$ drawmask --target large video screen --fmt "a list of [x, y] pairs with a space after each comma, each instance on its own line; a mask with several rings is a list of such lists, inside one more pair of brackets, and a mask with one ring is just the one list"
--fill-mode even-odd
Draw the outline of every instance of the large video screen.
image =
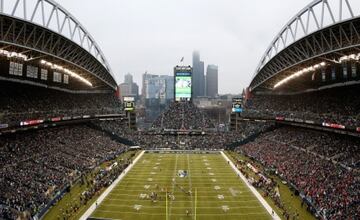
[[175, 93], [176, 101], [185, 100], [190, 100], [191, 98], [192, 88], [191, 84], [192, 85], [191, 73], [177, 73], [175, 79], [176, 80], [175, 85]]
[[124, 110], [127, 111], [133, 111], [135, 108], [135, 98], [133, 97], [124, 97]]
[[242, 105], [242, 99], [238, 98], [233, 98], [232, 108], [232, 112], [235, 113], [239, 113], [243, 112]]

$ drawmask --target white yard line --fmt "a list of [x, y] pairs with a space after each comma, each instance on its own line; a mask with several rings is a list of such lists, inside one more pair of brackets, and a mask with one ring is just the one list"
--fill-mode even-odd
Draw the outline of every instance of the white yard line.
[[[105, 201], [113, 201], [130, 202], [128, 201], [134, 202], [138, 202], [139, 200], [138, 196], [136, 199], [122, 198], [116, 199], [118, 198], [110, 198]], [[255, 197], [255, 199], [241, 201], [227, 200], [225, 199], [220, 201], [227, 203], [245, 203], [258, 202], [258, 201]], [[184, 203], [189, 201], [187, 200], [177, 200], [173, 202], [180, 203]], [[220, 202], [218, 201], [205, 201], [208, 203], [213, 203], [217, 204]], [[196, 198], [213, 198], [214, 196], [201, 197], [199, 196]], [[105, 202], [103, 205], [104, 206], [106, 206]], [[254, 198], [253, 194], [251, 198]], [[164, 207], [166, 206], [161, 206]]]
[[[134, 195], [133, 193], [129, 194], [126, 193], [122, 194], [117, 194], [111, 193], [111, 196], [117, 199], [123, 197], [130, 197], [139, 198], [139, 195]], [[243, 195], [237, 197], [240, 199], [254, 198], [254, 197], [252, 193], [253, 192], [249, 192], [249, 195], [245, 196]], [[206, 196], [197, 196], [198, 200], [200, 198], [213, 198], [213, 197], [218, 195], [218, 192], [217, 192], [212, 195]], [[188, 196], [187, 195], [183, 195], [179, 194], [181, 195], [177, 195], [177, 198], [188, 198]], [[226, 191], [222, 193], [224, 194], [222, 195], [227, 196], [233, 196], [229, 193], [226, 192]], [[200, 191], [200, 192], [204, 192], [208, 193], [209, 191], [213, 191], [213, 188], [209, 188], [209, 190], [205, 191]], [[171, 201], [174, 202], [178, 202], [178, 200], [174, 200], [176, 201]], [[144, 190], [140, 191], [143, 192], [144, 192]], [[199, 191], [197, 192], [199, 193]], [[111, 200], [110, 198], [109, 200]]]
[[95, 210], [101, 203], [116, 186], [125, 176], [132, 168], [138, 161], [143, 155], [145, 151], [142, 151], [134, 160], [121, 174], [103, 193], [100, 196], [88, 209], [81, 217], [80, 220], [85, 220], [91, 216], [91, 215]]
[[[172, 195], [174, 195], [174, 191], [176, 182], [176, 178], [177, 168], [178, 158], [179, 154], [176, 154], [176, 158], [175, 162], [174, 171], [172, 182]], [[169, 218], [171, 215], [171, 211], [172, 205], [171, 207], [172, 201], [173, 200], [168, 200], [170, 205], [168, 208], [169, 208], [169, 213], [168, 211]]]
[[[258, 206], [252, 206], [254, 205], [248, 206], [232, 206], [231, 209], [258, 209], [262, 207], [261, 204], [256, 205]], [[132, 208], [135, 206], [131, 205], [127, 205], [121, 204], [123, 205], [117, 204], [105, 204], [102, 206], [109, 207], [119, 207]], [[144, 205], [143, 207], [149, 209], [155, 210], [159, 209], [161, 210], [167, 206], [155, 206], [157, 207], [152, 206], [148, 206]], [[185, 208], [191, 208], [187, 206], [179, 206], [177, 207], [173, 207], [173, 209], [183, 210]], [[201, 209], [213, 209], [216, 207], [212, 206], [201, 206]]]
[[281, 219], [274, 210], [274, 216], [272, 213], [273, 209], [271, 207], [266, 201], [254, 187], [249, 183], [244, 175], [239, 171], [231, 160], [227, 157], [223, 151], [221, 151], [221, 153], [224, 158], [230, 165], [234, 170], [240, 177], [246, 185], [259, 201], [274, 220], [281, 220]]
[[[203, 213], [196, 215], [199, 216], [211, 216], [209, 217], [218, 216], [219, 218], [224, 217], [225, 219], [229, 216], [233, 216], [231, 217], [238, 216], [261, 216], [268, 212], [265, 211], [264, 212], [248, 213], [239, 213], [231, 214], [227, 213], [223, 214], [213, 214], [215, 213], [207, 214]], [[128, 212], [120, 211], [116, 211], [102, 210], [98, 212], [117, 214], [117, 213], [126, 214], [139, 214], [139, 212], [133, 211], [126, 211]], [[159, 213], [149, 212], [141, 212], [141, 215], [144, 216], [165, 216], [165, 214], [158, 212]], [[179, 213], [177, 214], [173, 214], [173, 216], [179, 216], [183, 217], [185, 215], [180, 213]], [[180, 219], [182, 219], [181, 217]]]
[[[191, 178], [190, 165], [189, 154], [187, 154], [188, 170], [188, 177], [187, 177], [189, 180], [189, 185], [191, 193], [190, 195], [191, 203], [191, 213], [193, 214], [194, 212], [194, 206], [192, 193], [193, 193]], [[192, 218], [194, 218], [194, 217], [192, 214]]]

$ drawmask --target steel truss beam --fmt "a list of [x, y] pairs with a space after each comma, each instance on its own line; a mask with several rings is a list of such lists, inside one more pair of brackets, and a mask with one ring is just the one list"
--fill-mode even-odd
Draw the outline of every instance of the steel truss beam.
[[306, 61], [314, 59], [322, 56], [353, 47], [357, 47], [360, 43], [360, 37], [359, 33], [360, 27], [360, 18], [348, 21], [331, 27], [323, 29], [304, 38], [284, 49], [269, 61], [253, 79], [250, 85], [252, 90], [267, 83], [266, 82], [271, 78], [293, 67]]
[[[287, 64], [290, 65], [294, 63], [289, 61], [295, 58], [295, 54], [303, 58], [314, 57], [315, 53], [322, 54], [331, 51], [329, 48], [336, 50], [350, 45], [359, 38], [359, 29], [354, 26], [349, 27], [343, 23], [350, 23], [351, 26], [354, 20], [360, 19], [360, 14], [359, 10], [352, 10], [359, 8], [359, 0], [314, 0], [297, 14], [280, 30], [263, 55], [255, 71], [250, 87], [253, 90], [265, 81], [263, 80], [277, 73], [268, 71], [272, 68], [268, 66], [281, 66], [285, 69]], [[287, 53], [287, 62], [281, 57], [282, 63], [277, 60], [279, 56], [285, 56], [284, 53]], [[318, 36], [319, 33], [324, 33], [328, 36]], [[289, 53], [289, 48], [296, 51]], [[337, 28], [331, 28], [337, 25]]]
[[[98, 45], [89, 33], [73, 15], [53, 0], [0, 0], [1, 38], [2, 42], [25, 47], [31, 48], [48, 53], [57, 52], [54, 55], [70, 62], [81, 67], [100, 79], [113, 88], [117, 86], [111, 69], [103, 53]], [[102, 68], [98, 67], [91, 69], [90, 61], [102, 66]], [[4, 26], [3, 22], [8, 23], [11, 19], [11, 26]], [[69, 48], [77, 50], [71, 52], [77, 56], [70, 55]], [[92, 72], [93, 69], [97, 69], [99, 72]]]
[[48, 29], [10, 17], [4, 16], [0, 16], [0, 41], [3, 43], [29, 49], [63, 60], [76, 66], [86, 72], [91, 73], [84, 77], [89, 79], [89, 75], [96, 76], [97, 79], [102, 81], [113, 88], [115, 88], [116, 84], [115, 80], [105, 67], [93, 56], [84, 49], [78, 45], [64, 37]]

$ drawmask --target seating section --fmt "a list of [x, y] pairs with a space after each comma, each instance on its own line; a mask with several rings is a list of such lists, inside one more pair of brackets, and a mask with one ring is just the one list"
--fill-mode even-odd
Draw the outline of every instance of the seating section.
[[295, 119], [307, 120], [312, 121], [317, 124], [328, 123], [334, 123], [348, 127], [346, 128], [354, 129], [360, 126], [360, 99], [358, 98], [360, 91], [360, 86], [356, 85], [343, 87], [322, 90], [322, 91], [311, 92], [294, 95], [254, 95], [246, 104], [244, 116], [253, 117], [258, 117], [275, 119], [278, 116]]
[[206, 115], [191, 102], [172, 102], [169, 106], [154, 122], [152, 125], [152, 128], [157, 129], [173, 129], [177, 130], [182, 129], [190, 130], [195, 129], [202, 129], [215, 128], [214, 124], [211, 121]]
[[113, 93], [77, 94], [70, 93], [57, 90], [28, 85], [24, 84], [12, 83], [0, 81], [0, 124], [19, 125], [20, 121], [31, 120], [42, 120], [60, 117], [72, 117], [88, 115], [122, 113], [121, 103]]
[[275, 169], [282, 178], [296, 186], [300, 192], [330, 219], [346, 219], [351, 215], [353, 220], [359, 218], [360, 208], [359, 204], [360, 192], [360, 181], [359, 177], [360, 159], [360, 140], [338, 135], [289, 127], [283, 127], [261, 135], [253, 142], [244, 145], [237, 148], [238, 151], [260, 162], [266, 167], [270, 169]]
[[31, 215], [35, 214], [51, 200], [57, 192], [86, 172], [91, 170], [102, 162], [112, 159], [125, 151], [127, 147], [113, 140], [104, 133], [90, 128], [85, 125], [79, 125], [75, 126], [69, 126], [16, 134], [0, 137], [0, 198], [1, 204], [11, 208], [10, 212], [0, 212], [0, 219], [7, 217], [2, 215], [7, 215], [12, 213], [28, 211]]

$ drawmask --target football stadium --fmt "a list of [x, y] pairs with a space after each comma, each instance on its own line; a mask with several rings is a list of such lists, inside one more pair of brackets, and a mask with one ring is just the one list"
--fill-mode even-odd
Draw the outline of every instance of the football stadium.
[[[360, 13], [358, 0], [315, 0], [308, 3], [289, 20], [282, 17], [284, 26], [273, 39], [263, 55], [259, 54], [259, 63], [254, 72], [250, 72], [251, 80], [241, 94], [222, 99], [218, 94], [211, 100], [211, 78], [215, 65], [209, 65], [205, 86], [198, 83], [200, 66], [183, 64], [169, 63], [169, 69], [174, 70], [170, 77], [152, 79], [145, 73], [142, 98], [125, 94], [124, 84], [119, 84], [107, 58], [93, 37], [77, 18], [56, 0], [0, 0], [0, 220], [68, 220], [72, 219], [91, 220], [216, 220], [258, 220], [266, 219], [321, 220], [360, 219]], [[170, 98], [153, 120], [143, 119], [152, 109], [153, 104], [169, 94]], [[215, 102], [214, 108], [204, 108], [205, 103]], [[151, 98], [146, 91], [155, 91], [159, 91]], [[207, 95], [198, 92], [201, 86]]]

